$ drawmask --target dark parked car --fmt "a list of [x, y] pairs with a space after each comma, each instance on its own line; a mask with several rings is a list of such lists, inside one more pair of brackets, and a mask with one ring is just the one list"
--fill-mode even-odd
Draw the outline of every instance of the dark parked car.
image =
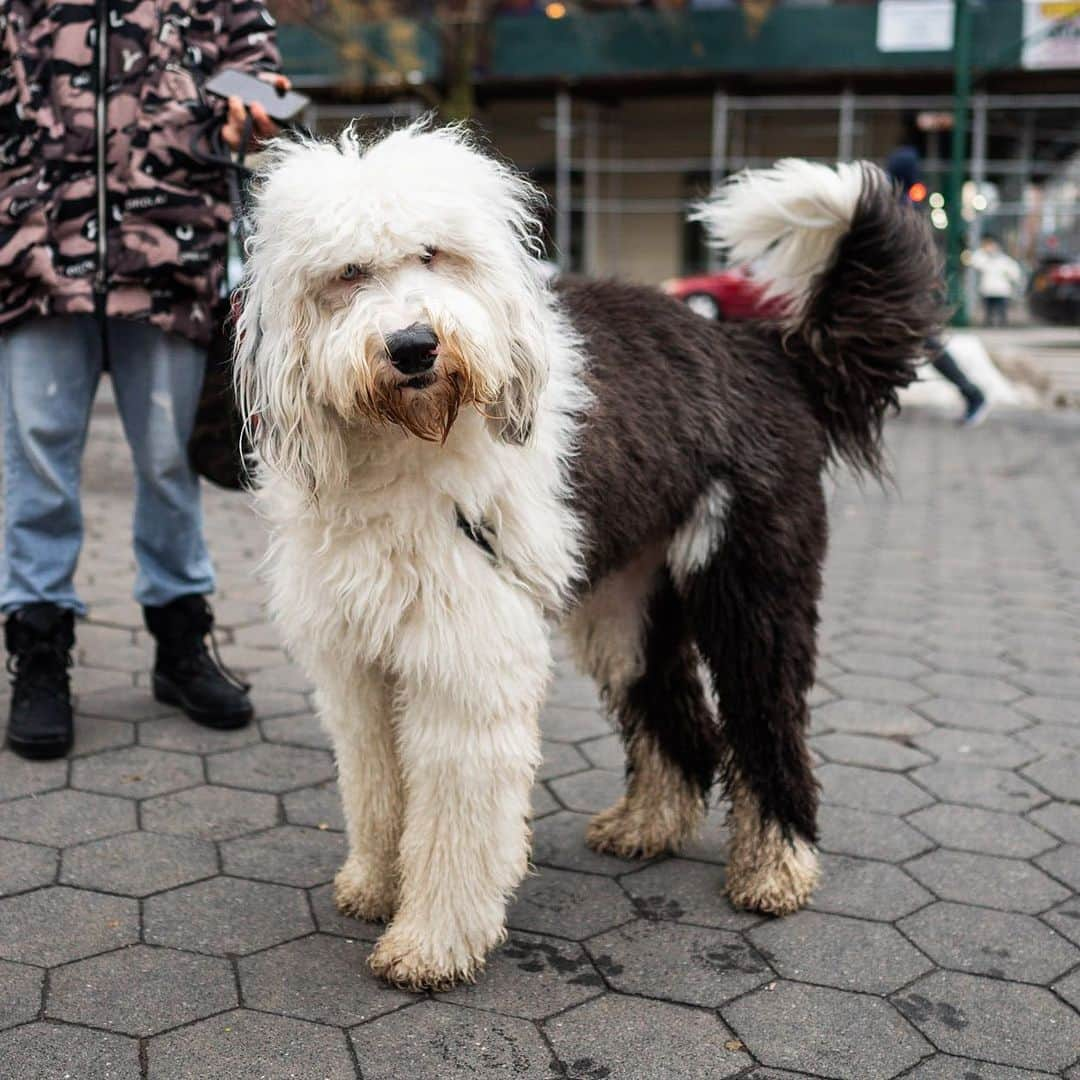
[[671, 295], [682, 300], [696, 313], [713, 320], [733, 320], [777, 317], [781, 309], [780, 301], [764, 297], [764, 286], [755, 280], [750, 272], [743, 268], [734, 268], [716, 272], [673, 279], [661, 283], [661, 289]]
[[1028, 295], [1028, 304], [1032, 315], [1047, 322], [1060, 325], [1080, 325], [1080, 261], [1065, 261], [1055, 260], [1046, 262], [1039, 266], [1032, 277]]

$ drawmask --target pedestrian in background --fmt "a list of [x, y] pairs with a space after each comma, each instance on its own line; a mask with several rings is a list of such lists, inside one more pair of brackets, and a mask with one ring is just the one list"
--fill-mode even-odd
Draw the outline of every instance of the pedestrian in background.
[[[136, 470], [134, 518], [135, 595], [156, 645], [153, 682], [156, 698], [178, 705], [193, 719], [213, 727], [241, 727], [254, 713], [245, 688], [223, 672], [206, 647], [214, 620], [207, 599], [216, 582], [203, 535], [199, 485], [186, 456], [224, 271], [229, 206], [225, 173], [199, 152], [212, 128], [237, 149], [246, 113], [242, 102], [208, 97], [201, 87], [216, 72], [230, 67], [281, 81], [273, 20], [260, 0], [134, 0], [129, 3], [10, 0], [0, 7], [0, 395], [4, 424], [4, 542], [0, 594], [13, 688], [7, 742], [27, 758], [66, 754], [73, 734], [69, 679], [75, 616], [85, 611], [72, 582], [82, 541], [79, 481], [91, 407], [102, 371], [108, 370]], [[256, 133], [273, 130], [264, 111], [251, 107]]]
[[980, 425], [986, 418], [990, 409], [989, 402], [981, 388], [969, 379], [941, 339], [935, 335], [926, 341], [927, 358], [934, 368], [948, 381], [954, 385], [964, 399], [964, 411], [960, 421], [963, 426], [972, 427]]
[[1003, 327], [1007, 325], [1008, 303], [1023, 281], [1023, 272], [1019, 264], [1004, 251], [995, 237], [988, 235], [982, 238], [979, 249], [972, 254], [970, 264], [978, 276], [978, 291], [984, 305], [984, 321], [986, 326], [998, 325]]
[[[960, 422], [965, 426], [977, 426], [984, 421], [989, 411], [989, 403], [982, 389], [969, 379], [939, 337], [933, 336], [926, 343], [926, 354], [928, 362], [949, 382], [958, 390], [964, 400], [964, 412]], [[895, 148], [886, 162], [886, 171], [896, 186], [898, 197], [903, 204], [914, 208], [910, 195], [911, 187], [921, 181], [921, 160], [917, 149], [909, 144]]]

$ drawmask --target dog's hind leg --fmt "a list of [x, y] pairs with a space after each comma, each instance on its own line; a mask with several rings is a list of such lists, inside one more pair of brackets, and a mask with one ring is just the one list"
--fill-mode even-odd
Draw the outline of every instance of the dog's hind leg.
[[422, 594], [423, 611], [402, 626], [396, 656], [395, 728], [406, 793], [404, 823], [399, 850], [400, 898], [396, 915], [369, 959], [372, 969], [392, 983], [412, 989], [443, 989], [473, 978], [489, 950], [504, 937], [505, 903], [527, 870], [531, 787], [540, 758], [538, 716], [550, 671], [550, 650], [541, 609], [525, 591], [506, 582], [486, 565], [475, 565], [455, 587], [430, 586]]
[[387, 921], [393, 916], [397, 897], [397, 854], [403, 814], [403, 789], [394, 741], [390, 698], [391, 688], [385, 677], [374, 669], [346, 670], [335, 667], [318, 680], [317, 704], [321, 719], [332, 740], [348, 839], [348, 857], [335, 878], [334, 899], [341, 913], [372, 921]]
[[722, 529], [713, 529], [712, 542], [699, 544], [692, 558], [671, 564], [695, 628], [699, 648], [713, 676], [725, 746], [724, 774], [732, 804], [732, 839], [726, 879], [727, 894], [737, 906], [780, 915], [804, 906], [817, 882], [816, 829], [817, 791], [804, 738], [809, 717], [806, 696], [814, 680], [816, 607], [825, 542], [825, 506], [820, 484], [805, 480], [782, 497], [734, 498], [726, 506]]
[[705, 799], [716, 772], [719, 758], [719, 739], [698, 671], [698, 657], [681, 603], [662, 564], [662, 552], [645, 553], [629, 567], [601, 582], [567, 624], [580, 661], [597, 680], [620, 729], [627, 751], [627, 791], [614, 806], [594, 817], [585, 836], [591, 848], [623, 857], [647, 857], [679, 848], [693, 837], [704, 815]]

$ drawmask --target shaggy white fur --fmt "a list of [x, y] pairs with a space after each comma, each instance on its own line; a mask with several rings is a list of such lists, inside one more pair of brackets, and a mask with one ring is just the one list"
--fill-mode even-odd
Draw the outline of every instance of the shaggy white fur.
[[676, 586], [683, 589], [692, 576], [705, 568], [719, 549], [724, 539], [726, 517], [731, 498], [729, 486], [722, 479], [713, 482], [699, 497], [688, 519], [676, 532], [668, 544], [667, 565]]
[[704, 223], [713, 241], [737, 263], [754, 263], [769, 295], [786, 298], [791, 304], [792, 315], [798, 315], [813, 290], [817, 276], [830, 265], [839, 240], [850, 226], [864, 187], [864, 175], [860, 164], [843, 163], [834, 168], [800, 159], [783, 159], [771, 168], [738, 174], [721, 186], [711, 199], [699, 206], [692, 218]]
[[[562, 610], [568, 588], [579, 574], [579, 525], [566, 510], [564, 463], [573, 446], [572, 415], [585, 405], [576, 337], [553, 307], [536, 262], [523, 244], [532, 236], [532, 193], [525, 181], [470, 148], [460, 134], [411, 127], [364, 149], [347, 135], [339, 148], [320, 144], [278, 144], [258, 190], [241, 328], [237, 384], [259, 448], [259, 505], [273, 532], [267, 566], [272, 608], [290, 650], [312, 676], [338, 763], [351, 850], [335, 886], [342, 911], [392, 920], [371, 961], [374, 968], [399, 985], [440, 987], [471, 976], [503, 931], [505, 900], [526, 871], [530, 790], [539, 755], [537, 717], [551, 667], [545, 616]], [[386, 335], [419, 321], [438, 334], [440, 363], [459, 372], [467, 391], [455, 423], [419, 439], [408, 432], [428, 425], [428, 391], [415, 394], [417, 413], [390, 424], [378, 409], [381, 382], [396, 377], [386, 359]], [[493, 522], [494, 562], [455, 525], [458, 512], [470, 521]]]

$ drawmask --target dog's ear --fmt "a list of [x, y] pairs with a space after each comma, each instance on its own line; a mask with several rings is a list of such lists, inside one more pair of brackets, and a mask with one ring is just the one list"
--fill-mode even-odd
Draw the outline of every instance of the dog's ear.
[[234, 351], [234, 386], [244, 431], [260, 461], [274, 472], [314, 496], [324, 484], [343, 486], [348, 474], [340, 430], [328, 420], [325, 408], [317, 402], [309, 381], [306, 345], [313, 316], [311, 302], [298, 295], [271, 305], [266, 299], [268, 279], [258, 258], [253, 258], [248, 265]]
[[515, 445], [525, 445], [532, 436], [541, 396], [547, 384], [548, 360], [543, 330], [535, 311], [521, 312], [510, 340], [510, 373], [489, 413], [491, 427], [496, 437]]
[[[526, 176], [491, 156], [473, 149], [466, 141], [472, 163], [480, 167], [482, 179], [475, 187], [483, 192], [483, 204], [500, 232], [505, 229], [505, 242], [496, 245], [499, 251], [497, 276], [490, 287], [493, 310], [499, 311], [502, 322], [500, 338], [509, 352], [507, 370], [496, 400], [487, 407], [491, 429], [497, 438], [518, 446], [530, 442], [549, 371], [551, 297], [537, 258], [541, 250], [541, 219], [545, 196]], [[459, 129], [452, 137], [463, 138]]]

